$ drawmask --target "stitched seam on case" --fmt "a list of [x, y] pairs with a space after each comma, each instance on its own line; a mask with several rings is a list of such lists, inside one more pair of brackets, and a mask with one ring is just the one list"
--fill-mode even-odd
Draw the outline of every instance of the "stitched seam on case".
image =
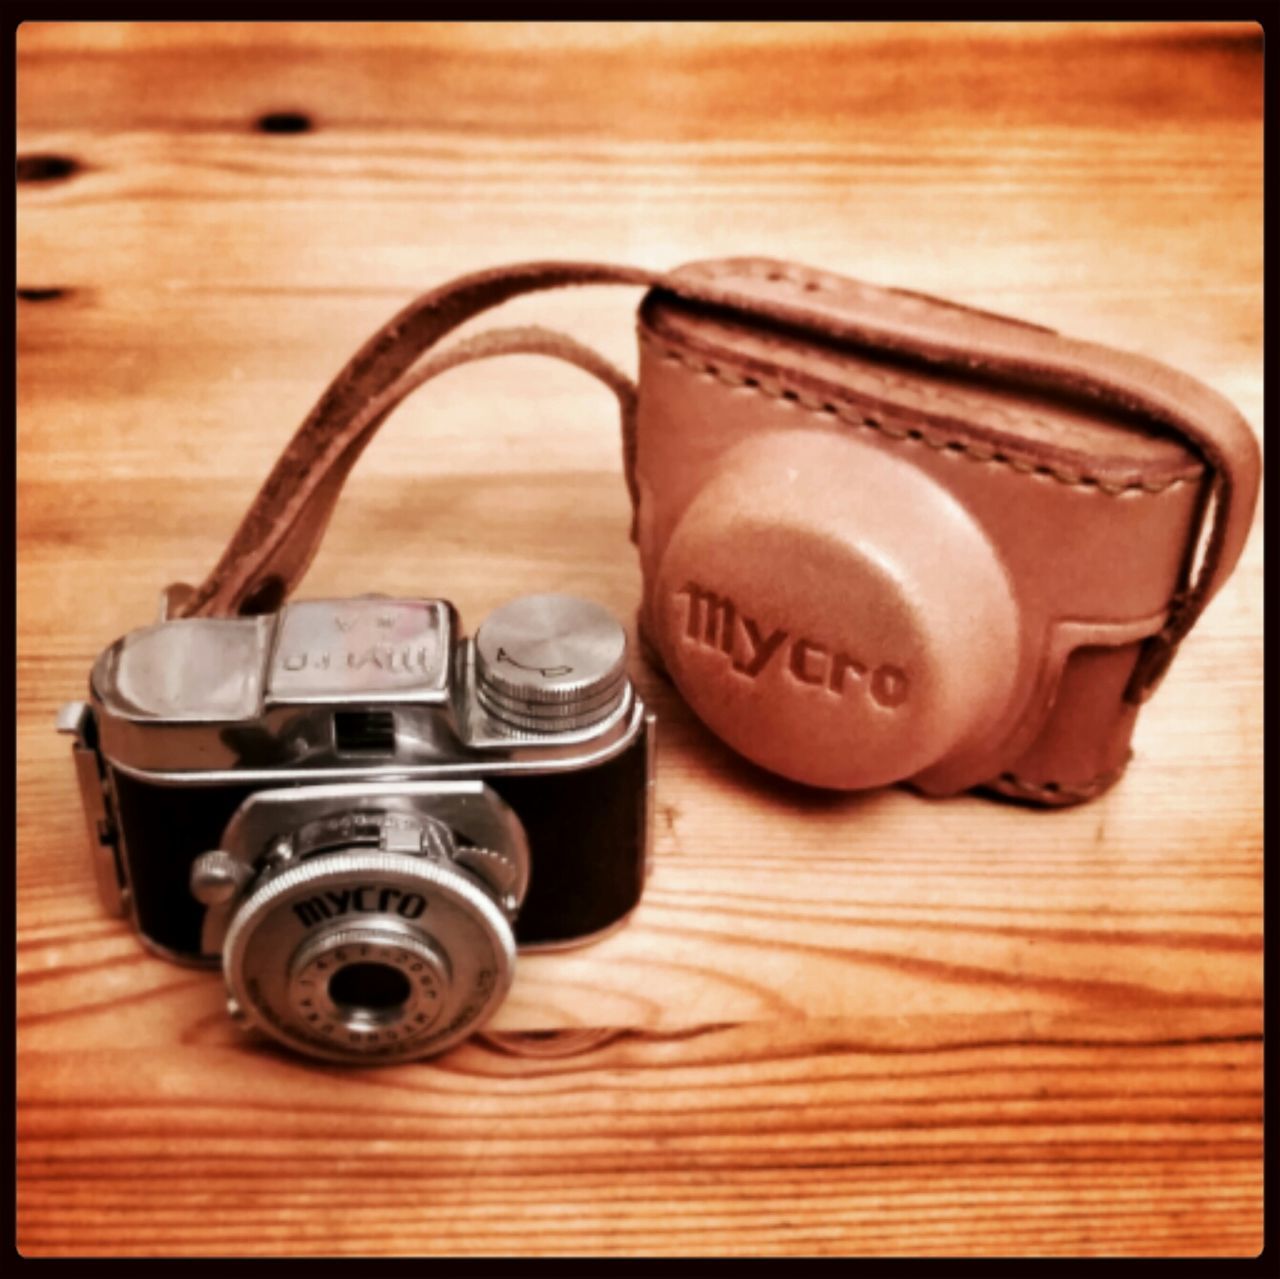
[[766, 383], [752, 375], [726, 370], [723, 366], [699, 359], [669, 346], [642, 331], [640, 335], [642, 341], [656, 348], [663, 359], [680, 364], [697, 374], [708, 375], [734, 389], [746, 389], [772, 399], [783, 399], [816, 416], [837, 418], [846, 423], [874, 429], [895, 442], [910, 439], [922, 442], [933, 449], [958, 452], [975, 461], [996, 463], [1024, 475], [1044, 475], [1066, 485], [1095, 488], [1111, 497], [1130, 492], [1146, 495], [1157, 495], [1182, 484], [1192, 482], [1192, 477], [1177, 477], [1155, 484], [1141, 480], [1118, 484], [1073, 471], [1007, 457], [994, 448], [987, 449], [964, 441], [918, 430], [890, 427], [851, 404], [837, 400], [816, 401], [813, 397]]

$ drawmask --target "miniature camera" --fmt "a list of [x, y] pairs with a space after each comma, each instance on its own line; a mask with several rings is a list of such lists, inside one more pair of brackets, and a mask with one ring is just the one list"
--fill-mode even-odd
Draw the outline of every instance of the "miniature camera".
[[591, 602], [560, 595], [536, 595], [501, 606], [466, 640], [449, 602], [375, 597], [294, 602], [275, 614], [169, 620], [127, 634], [104, 651], [93, 666], [89, 701], [64, 707], [58, 727], [76, 736], [74, 752], [104, 904], [129, 918], [147, 947], [176, 962], [223, 967], [232, 1017], [307, 1055], [347, 1063], [398, 1062], [442, 1051], [474, 1031], [498, 1009], [513, 979], [516, 948], [560, 947], [592, 940], [624, 921], [642, 895], [650, 823], [654, 724], [628, 678], [626, 632], [610, 614]]

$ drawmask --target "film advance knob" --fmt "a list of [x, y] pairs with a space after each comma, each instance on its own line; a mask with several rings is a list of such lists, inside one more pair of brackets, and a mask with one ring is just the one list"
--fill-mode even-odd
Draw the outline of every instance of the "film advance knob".
[[479, 627], [474, 640], [478, 700], [490, 715], [508, 725], [533, 732], [561, 732], [587, 727], [607, 717], [621, 702], [627, 689], [625, 630], [609, 612], [597, 604], [571, 596], [547, 594], [519, 598], [497, 609]]

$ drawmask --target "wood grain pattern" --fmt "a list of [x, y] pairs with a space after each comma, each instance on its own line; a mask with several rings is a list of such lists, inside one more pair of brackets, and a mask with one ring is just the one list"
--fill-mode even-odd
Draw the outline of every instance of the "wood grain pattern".
[[[160, 586], [205, 572], [285, 438], [357, 342], [417, 291], [461, 271], [514, 259], [574, 254], [665, 266], [695, 257], [759, 251], [993, 308], [1168, 359], [1230, 396], [1261, 431], [1261, 35], [1247, 24], [967, 27], [113, 25], [32, 25], [19, 30], [18, 1245], [25, 1254], [1255, 1254], [1261, 1246], [1262, 553], [1260, 532], [1138, 723], [1136, 763], [1114, 793], [1078, 809], [1045, 814], [971, 797], [933, 803], [903, 792], [824, 796], [763, 776], [713, 741], [650, 670], [634, 673], [661, 718], [658, 844], [645, 900], [628, 927], [594, 947], [521, 959], [517, 985], [489, 1031], [441, 1060], [376, 1072], [319, 1067], [240, 1039], [224, 1016], [219, 981], [150, 956], [95, 900], [72, 769], [50, 724], [107, 640], [151, 618]], [[405, 406], [359, 464], [305, 592], [447, 594], [471, 621], [529, 586], [587, 594], [630, 619], [640, 592], [609, 395], [572, 371], [519, 358], [450, 374]], [[562, 325], [633, 365], [632, 294], [591, 290], [513, 303], [503, 318]], [[265, 134], [254, 123], [271, 111], [305, 114], [310, 132]]]

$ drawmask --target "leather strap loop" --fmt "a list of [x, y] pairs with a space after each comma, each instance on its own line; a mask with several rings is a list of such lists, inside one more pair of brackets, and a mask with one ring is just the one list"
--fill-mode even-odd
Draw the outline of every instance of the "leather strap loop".
[[[314, 558], [349, 473], [383, 421], [418, 388], [444, 372], [470, 362], [512, 354], [536, 354], [556, 358], [579, 367], [610, 388], [619, 402], [625, 473], [630, 483], [634, 468], [636, 389], [633, 380], [593, 349], [564, 334], [538, 326], [489, 330], [458, 342], [416, 364], [355, 412], [340, 436], [341, 450], [330, 464], [319, 470], [319, 481], [290, 524], [280, 519], [272, 545], [270, 574], [258, 581], [253, 597], [240, 607], [243, 612], [271, 611], [279, 605], [304, 574]], [[180, 610], [183, 616], [197, 615], [190, 601]], [[631, 489], [633, 511], [637, 494]]]
[[[374, 334], [335, 378], [285, 449], [211, 574], [178, 609], [182, 617], [265, 612], [279, 606], [310, 563], [350, 468], [376, 429], [410, 390], [449, 366], [502, 351], [480, 347], [411, 372], [416, 361], [447, 334], [482, 312], [525, 293], [586, 284], [648, 286], [761, 323], [808, 332], [817, 338], [887, 351], [946, 367], [982, 372], [1091, 398], [1103, 405], [1135, 412], [1177, 437], [1202, 459], [1210, 476], [1203, 545], [1198, 566], [1189, 547], [1186, 587], [1172, 604], [1167, 624], [1141, 657], [1126, 695], [1139, 701], [1152, 690], [1176, 647], [1235, 565], [1250, 529], [1260, 467], [1258, 446], [1251, 429], [1230, 403], [1201, 383], [1153, 360], [1058, 336], [1047, 330], [913, 293], [851, 283], [838, 310], [781, 296], [749, 296], [718, 284], [703, 266], [666, 273], [598, 263], [534, 262], [470, 274], [426, 293]], [[632, 494], [631, 442], [624, 429], [624, 455]]]

